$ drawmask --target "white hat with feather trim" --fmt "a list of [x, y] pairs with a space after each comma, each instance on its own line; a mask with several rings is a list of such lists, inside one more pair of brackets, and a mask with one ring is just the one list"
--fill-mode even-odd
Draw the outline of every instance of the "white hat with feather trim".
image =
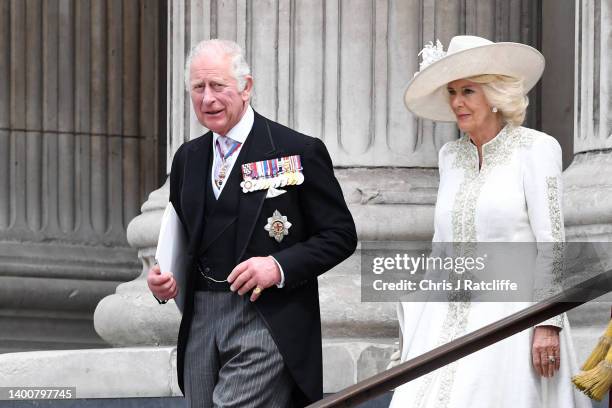
[[538, 82], [544, 70], [545, 60], [542, 54], [534, 48], [523, 44], [511, 42], [504, 42], [494, 43], [482, 37], [462, 35], [453, 37], [450, 42], [447, 53], [443, 51], [442, 45], [438, 40], [435, 46], [431, 43], [425, 46], [419, 54], [423, 56], [423, 61], [420, 65], [420, 69], [408, 85], [404, 97], [406, 107], [417, 116], [431, 120], [451, 122], [456, 120], [448, 101], [446, 86], [449, 82], [486, 74], [501, 75], [523, 79], [525, 95]]

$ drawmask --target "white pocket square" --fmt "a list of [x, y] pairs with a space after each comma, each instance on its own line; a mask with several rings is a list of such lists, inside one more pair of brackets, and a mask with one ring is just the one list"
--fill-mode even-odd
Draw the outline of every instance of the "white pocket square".
[[266, 199], [269, 198], [273, 198], [281, 195], [287, 192], [286, 190], [279, 189], [273, 188], [275, 187], [270, 187], [267, 192]]

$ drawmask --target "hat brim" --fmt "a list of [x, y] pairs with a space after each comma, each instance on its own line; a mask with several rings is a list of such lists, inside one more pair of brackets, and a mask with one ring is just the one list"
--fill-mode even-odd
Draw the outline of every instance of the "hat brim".
[[545, 60], [541, 53], [528, 45], [508, 42], [509, 43], [495, 43], [467, 49], [450, 54], [428, 66], [416, 75], [407, 86], [404, 97], [405, 105], [411, 112], [420, 117], [436, 121], [455, 122], [456, 118], [449, 105], [446, 86], [450, 82], [461, 79], [487, 74], [503, 75], [523, 79], [525, 94], [538, 82], [544, 70]]

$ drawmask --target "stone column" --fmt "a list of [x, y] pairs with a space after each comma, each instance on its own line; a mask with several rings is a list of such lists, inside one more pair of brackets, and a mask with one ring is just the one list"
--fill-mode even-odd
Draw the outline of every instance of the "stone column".
[[[12, 352], [0, 354], [0, 385], [16, 387], [64, 386], [77, 388], [76, 398], [156, 396], [178, 394], [172, 352], [156, 348], [90, 349], [109, 346], [95, 333], [92, 316], [98, 302], [101, 313], [96, 315], [105, 336], [111, 324], [117, 328], [109, 340], [115, 345], [149, 342], [163, 345], [175, 340], [176, 315], [160, 325], [172, 334], [164, 335], [136, 324], [152, 298], [142, 287], [142, 278], [119, 288], [114, 298], [105, 298], [119, 283], [136, 279], [143, 267], [128, 242], [137, 247], [154, 246], [160, 215], [147, 219], [146, 212], [160, 200], [162, 209], [167, 201], [167, 192], [152, 196], [135, 225], [140, 226], [133, 235], [127, 225], [139, 212], [139, 205], [158, 184], [158, 122], [161, 98], [159, 68], [160, 14], [159, 1], [145, 0], [0, 0], [0, 352], [28, 350], [72, 349], [59, 351]], [[122, 310], [132, 312], [130, 319], [122, 320]], [[142, 254], [145, 269], [150, 252]]]
[[[575, 56], [573, 161], [564, 173], [564, 191], [563, 202], [567, 241], [608, 242], [612, 241], [612, 151], [612, 7], [611, 1], [591, 0], [577, 0], [575, 12]], [[601, 301], [588, 303], [568, 313], [573, 326], [572, 331], [579, 362], [584, 361], [591, 351], [594, 339], [598, 338], [609, 320], [610, 302]]]
[[0, 5], [0, 266], [0, 352], [65, 348], [104, 347], [105, 343], [96, 335], [92, 322], [93, 311], [101, 298], [113, 292], [118, 283], [131, 280], [138, 275], [139, 265], [126, 239], [127, 222], [137, 215], [140, 203], [157, 183], [157, 113], [159, 100], [155, 35], [159, 17], [153, 2], [93, 0], [89, 2], [73, 0], [49, 1], [2, 1]]
[[[354, 2], [339, 2], [337, 7], [327, 2], [325, 20], [325, 62], [323, 70], [331, 86], [323, 88], [323, 106], [328, 109], [322, 115], [331, 126], [323, 127], [323, 137], [338, 167], [336, 171], [357, 224], [360, 241], [430, 241], [433, 233], [433, 213], [438, 185], [437, 152], [444, 143], [458, 136], [456, 126], [417, 119], [407, 112], [403, 103], [403, 91], [418, 66], [417, 54], [425, 43], [439, 39], [446, 47], [453, 35], [474, 34], [496, 41], [517, 41], [534, 45], [538, 34], [534, 24], [537, 11], [529, 1], [510, 2], [496, 1], [449, 1], [431, 0], [426, 2], [412, 1], [363, 2], [353, 9]], [[360, 266], [359, 251], [345, 264], [320, 277], [324, 339], [325, 392], [332, 392], [385, 369], [398, 329], [394, 303], [361, 303], [359, 282]], [[537, 111], [532, 108], [530, 121], [537, 120]], [[533, 107], [537, 106], [537, 94], [531, 97]]]
[[580, 0], [576, 2], [575, 81], [574, 148], [574, 160], [564, 174], [565, 187], [564, 206], [567, 239], [574, 240], [612, 241], [612, 233], [612, 157], [612, 6], [609, 1], [591, 0]]
[[[169, 179], [164, 185], [150, 194], [148, 199], [142, 206], [142, 213], [133, 219], [128, 226], [127, 237], [131, 245], [138, 250], [138, 256], [142, 263], [141, 273], [135, 281], [125, 283], [118, 286], [115, 294], [107, 297], [98, 304], [94, 317], [96, 331], [105, 340], [116, 347], [166, 346], [165, 350], [171, 353], [176, 342], [180, 320], [180, 313], [173, 301], [161, 308], [149, 291], [146, 282], [146, 275], [153, 264], [162, 216], [169, 199]], [[167, 146], [166, 173], [169, 174], [173, 156], [180, 145], [191, 138], [201, 135], [203, 131], [192, 112], [190, 99], [184, 84], [184, 66], [188, 51], [193, 46], [192, 39], [189, 21], [202, 22], [200, 14], [204, 8], [183, 1], [168, 1], [168, 19], [167, 112]]]

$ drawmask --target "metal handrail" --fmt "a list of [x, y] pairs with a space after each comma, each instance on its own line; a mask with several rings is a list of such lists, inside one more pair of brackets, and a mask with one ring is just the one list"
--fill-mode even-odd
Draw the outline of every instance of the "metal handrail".
[[612, 270], [609, 270], [556, 295], [500, 320], [443, 345], [417, 357], [353, 385], [308, 406], [310, 408], [351, 407], [390, 391], [399, 386], [517, 333], [534, 326], [541, 322], [565, 312], [612, 291]]

